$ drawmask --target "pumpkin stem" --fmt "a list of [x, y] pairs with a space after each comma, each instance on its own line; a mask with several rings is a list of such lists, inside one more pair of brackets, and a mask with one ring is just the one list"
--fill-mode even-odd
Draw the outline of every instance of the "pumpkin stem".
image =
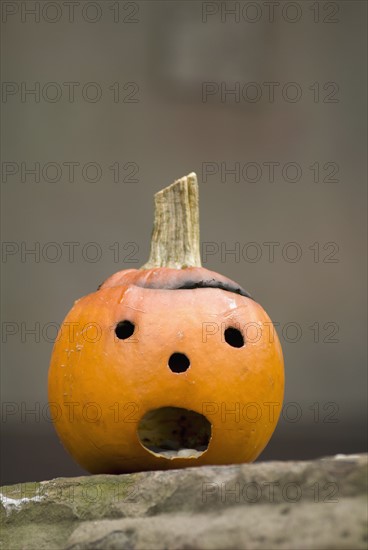
[[141, 269], [149, 269], [159, 267], [182, 269], [188, 267], [201, 267], [199, 229], [199, 198], [197, 177], [195, 173], [190, 174], [176, 181], [171, 185], [156, 193], [154, 197], [155, 206], [154, 221], [151, 242], [151, 248], [149, 260]]

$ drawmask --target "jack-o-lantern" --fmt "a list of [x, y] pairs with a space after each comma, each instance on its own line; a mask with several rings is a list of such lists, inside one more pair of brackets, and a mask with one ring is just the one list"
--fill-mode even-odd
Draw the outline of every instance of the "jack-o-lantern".
[[251, 462], [259, 455], [269, 440], [276, 426], [281, 408], [284, 388], [283, 356], [278, 337], [266, 312], [237, 284], [230, 279], [201, 267], [199, 249], [198, 188], [195, 174], [190, 174], [155, 195], [155, 216], [150, 261], [141, 268], [120, 271], [105, 281], [96, 292], [77, 300], [61, 326], [54, 348], [49, 373], [49, 400], [55, 426], [63, 445], [81, 465], [92, 473], [117, 473], [216, 464]]

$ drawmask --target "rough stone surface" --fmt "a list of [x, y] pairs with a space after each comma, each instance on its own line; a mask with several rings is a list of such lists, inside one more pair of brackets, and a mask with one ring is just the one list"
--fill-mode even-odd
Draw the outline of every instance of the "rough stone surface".
[[309, 462], [269, 462], [231, 466], [190, 468], [179, 470], [148, 472], [116, 476], [102, 475], [73, 478], [61, 478], [49, 481], [1, 487], [1, 549], [64, 549], [73, 550], [96, 549], [148, 550], [253, 549], [285, 549], [302, 550], [347, 549], [351, 550], [367, 548], [367, 455], [338, 456]]

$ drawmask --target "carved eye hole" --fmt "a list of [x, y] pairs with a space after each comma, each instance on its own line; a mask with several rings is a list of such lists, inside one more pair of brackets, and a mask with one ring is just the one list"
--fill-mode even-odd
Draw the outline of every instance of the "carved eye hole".
[[126, 320], [123, 320], [118, 323], [115, 328], [115, 333], [117, 337], [118, 338], [124, 340], [128, 338], [133, 334], [135, 329], [135, 325], [131, 322]]
[[244, 346], [244, 344], [245, 344], [243, 335], [239, 329], [233, 327], [228, 327], [225, 331], [224, 333], [225, 341], [231, 346], [236, 348], [240, 348]]
[[185, 354], [181, 353], [173, 353], [170, 357], [168, 363], [168, 365], [171, 371], [175, 373], [180, 373], [184, 372], [190, 367], [190, 363], [189, 359]]

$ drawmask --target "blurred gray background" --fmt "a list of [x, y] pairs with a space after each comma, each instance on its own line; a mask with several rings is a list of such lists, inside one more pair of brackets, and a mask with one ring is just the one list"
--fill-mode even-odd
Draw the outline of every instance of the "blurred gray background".
[[228, 276], [246, 287], [276, 323], [285, 357], [286, 380], [285, 409], [277, 430], [260, 459], [301, 459], [337, 453], [358, 452], [366, 449], [366, 293], [365, 233], [366, 213], [366, 3], [361, 1], [256, 3], [182, 1], [80, 2], [69, 8], [62, 2], [14, 2], [2, 2], [2, 372], [2, 432], [1, 483], [38, 480], [82, 473], [58, 441], [47, 414], [47, 374], [55, 330], [77, 298], [94, 291], [103, 280], [120, 269], [138, 267], [148, 258], [153, 215], [153, 194], [177, 178], [195, 170], [200, 184], [201, 235], [204, 266]]

